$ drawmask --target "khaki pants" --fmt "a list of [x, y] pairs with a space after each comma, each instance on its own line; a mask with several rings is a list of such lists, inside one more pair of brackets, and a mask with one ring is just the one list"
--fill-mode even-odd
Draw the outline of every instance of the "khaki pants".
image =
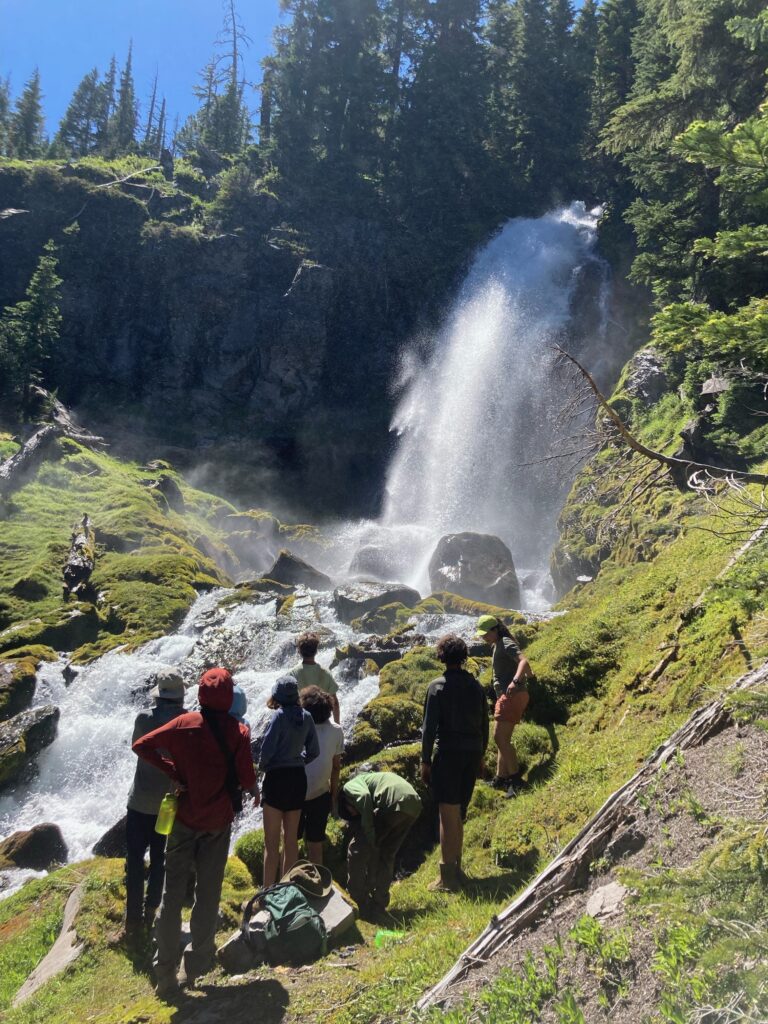
[[200, 976], [212, 967], [215, 955], [215, 939], [220, 897], [229, 846], [231, 827], [215, 832], [196, 831], [187, 827], [177, 819], [167, 842], [165, 862], [165, 879], [161, 905], [155, 928], [156, 949], [154, 959], [155, 974], [159, 977], [175, 974], [180, 960], [181, 916], [190, 873], [194, 871], [196, 876], [194, 902], [190, 921], [191, 941], [183, 953], [187, 975]]
[[382, 816], [377, 816], [375, 825], [376, 841], [375, 847], [368, 841], [359, 822], [352, 822], [353, 835], [348, 848], [347, 860], [349, 892], [362, 911], [370, 908], [385, 910], [389, 904], [391, 884], [394, 876], [395, 858], [404, 840], [417, 818], [402, 811], [394, 811]]

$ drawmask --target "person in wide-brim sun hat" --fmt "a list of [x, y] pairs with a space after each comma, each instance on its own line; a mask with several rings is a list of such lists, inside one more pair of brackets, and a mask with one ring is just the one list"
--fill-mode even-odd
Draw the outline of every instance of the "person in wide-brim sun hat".
[[505, 789], [508, 797], [514, 797], [524, 785], [517, 755], [512, 739], [514, 728], [521, 720], [529, 702], [526, 680], [532, 673], [529, 664], [503, 622], [493, 615], [481, 615], [477, 622], [476, 635], [492, 647], [492, 680], [497, 700], [494, 709], [494, 738], [497, 748], [497, 772], [491, 784], [496, 788]]

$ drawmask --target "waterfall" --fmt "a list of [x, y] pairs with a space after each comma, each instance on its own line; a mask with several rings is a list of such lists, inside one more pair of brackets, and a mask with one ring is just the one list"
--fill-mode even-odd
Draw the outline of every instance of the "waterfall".
[[[576, 320], [589, 321], [587, 332], [601, 334], [605, 321], [606, 267], [594, 252], [599, 209], [587, 211], [581, 202], [536, 219], [514, 218], [478, 253], [427, 359], [405, 352], [401, 384], [405, 388], [391, 426], [399, 441], [387, 478], [384, 510], [379, 522], [358, 525], [349, 540], [377, 548], [391, 578], [401, 578], [423, 590], [429, 586], [425, 567], [440, 535], [467, 530], [498, 535], [508, 544], [519, 568], [543, 568], [555, 538], [556, 518], [570, 482], [549, 457], [558, 437], [557, 419], [564, 393], [554, 380], [555, 343], [564, 342], [572, 349], [591, 348], [602, 357], [600, 338], [586, 337]], [[573, 316], [577, 299], [583, 316]]]

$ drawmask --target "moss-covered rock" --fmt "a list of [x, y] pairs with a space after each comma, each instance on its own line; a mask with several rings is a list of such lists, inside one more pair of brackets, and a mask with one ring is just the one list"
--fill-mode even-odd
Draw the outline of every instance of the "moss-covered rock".
[[37, 754], [55, 739], [59, 714], [59, 709], [51, 705], [47, 705], [25, 711], [0, 724], [0, 788], [14, 782], [25, 770]]
[[348, 745], [347, 756], [352, 760], [359, 760], [367, 757], [388, 744], [410, 739], [417, 735], [422, 721], [422, 705], [406, 697], [395, 694], [379, 696], [368, 702], [361, 711]]
[[239, 837], [235, 844], [234, 851], [235, 856], [239, 858], [247, 868], [253, 883], [259, 887], [261, 886], [263, 877], [264, 839], [263, 829], [256, 829], [248, 832]]
[[14, 661], [0, 661], [0, 721], [6, 720], [20, 713], [30, 706], [35, 693], [37, 661], [31, 657], [24, 657]]

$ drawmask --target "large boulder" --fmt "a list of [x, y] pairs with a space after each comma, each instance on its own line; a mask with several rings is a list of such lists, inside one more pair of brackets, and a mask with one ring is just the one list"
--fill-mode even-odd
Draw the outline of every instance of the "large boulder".
[[646, 346], [634, 355], [630, 360], [627, 366], [625, 384], [625, 390], [632, 396], [639, 399], [648, 407], [654, 405], [670, 387], [664, 365], [664, 359], [661, 352], [653, 346]]
[[52, 865], [66, 862], [68, 850], [60, 829], [57, 825], [49, 823], [35, 825], [32, 829], [15, 832], [0, 843], [0, 864], [9, 864], [15, 867], [37, 870], [48, 870]]
[[106, 831], [94, 845], [92, 851], [94, 855], [109, 858], [124, 858], [127, 853], [126, 828], [126, 815], [123, 815], [111, 828]]
[[52, 705], [46, 705], [23, 712], [0, 724], [0, 788], [16, 780], [39, 752], [55, 740], [60, 709]]
[[382, 606], [398, 602], [409, 608], [420, 602], [421, 596], [416, 590], [403, 584], [372, 581], [359, 581], [337, 587], [333, 594], [333, 601], [337, 616], [343, 622], [349, 624], [354, 620]]
[[429, 563], [429, 574], [432, 591], [448, 591], [472, 600], [481, 601], [507, 608], [520, 608], [520, 588], [511, 553], [506, 545], [497, 536], [466, 532], [444, 536], [440, 539]]
[[27, 658], [16, 661], [0, 662], [0, 721], [8, 719], [20, 713], [28, 708], [32, 701], [36, 686], [35, 660]]
[[266, 578], [287, 585], [302, 585], [315, 590], [330, 590], [332, 586], [332, 580], [327, 575], [314, 568], [302, 559], [294, 555], [286, 549], [281, 549], [273, 565], [265, 574]]

